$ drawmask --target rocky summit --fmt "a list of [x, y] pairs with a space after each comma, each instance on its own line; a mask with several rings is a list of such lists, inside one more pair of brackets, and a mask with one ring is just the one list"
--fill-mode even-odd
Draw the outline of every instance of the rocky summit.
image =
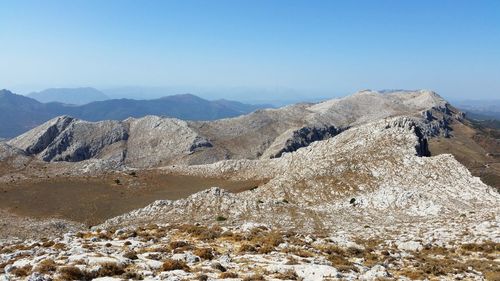
[[[35, 207], [41, 199], [58, 204], [59, 199], [49, 188], [62, 185], [81, 195], [61, 199], [70, 202], [49, 215], [30, 216], [30, 206], [15, 205], [15, 200], [0, 200], [0, 240], [0, 280], [362, 280], [500, 280], [500, 193], [470, 172], [468, 162], [455, 157], [467, 150], [471, 158], [492, 147], [486, 138], [467, 139], [466, 129], [474, 130], [463, 114], [433, 92], [421, 90], [384, 92], [362, 91], [350, 96], [314, 104], [298, 104], [276, 109], [259, 110], [248, 115], [212, 121], [190, 121], [152, 116], [114, 121], [89, 122], [66, 116], [56, 118], [24, 134], [0, 144], [1, 192], [8, 198], [32, 197]], [[102, 214], [98, 223], [90, 224], [79, 220], [75, 213]], [[160, 191], [172, 189], [182, 184], [185, 196], [161, 195]], [[462, 145], [443, 153], [433, 149], [461, 140]], [[126, 208], [147, 195], [142, 206]], [[95, 184], [96, 195], [85, 193]]]

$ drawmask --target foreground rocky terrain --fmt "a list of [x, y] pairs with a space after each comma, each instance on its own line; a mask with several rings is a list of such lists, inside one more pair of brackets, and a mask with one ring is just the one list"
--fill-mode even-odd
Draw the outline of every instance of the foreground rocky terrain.
[[15, 215], [15, 209], [6, 211], [0, 222], [7, 231], [0, 231], [0, 274], [4, 280], [214, 280], [218, 279], [255, 280], [498, 280], [500, 276], [500, 195], [497, 190], [485, 184], [450, 154], [433, 155], [433, 142], [453, 139], [459, 124], [467, 126], [461, 114], [431, 91], [385, 93], [363, 92], [343, 99], [327, 101], [316, 105], [303, 104], [276, 110], [267, 110], [240, 117], [209, 122], [191, 122], [155, 117], [93, 123], [62, 117], [0, 145], [1, 165], [4, 173], [0, 180], [9, 187], [3, 192], [14, 192], [10, 188], [25, 182], [55, 181], [87, 178], [87, 184], [114, 179], [115, 188], [127, 192], [152, 184], [152, 180], [174, 175], [255, 183], [243, 189], [226, 190], [216, 186], [177, 200], [158, 200], [146, 206], [108, 219], [91, 227], [63, 218], [26, 218]]
[[[421, 225], [405, 225], [388, 227], [384, 236], [358, 234], [358, 236], [341, 231], [324, 235], [306, 235], [291, 231], [274, 230], [260, 224], [244, 224], [236, 229], [218, 226], [207, 227], [196, 225], [160, 225], [152, 224], [136, 228], [99, 230], [68, 233], [63, 238], [7, 242], [2, 245], [0, 256], [3, 273], [0, 280], [198, 280], [414, 280], [434, 279], [449, 280], [498, 280], [500, 274], [498, 256], [500, 243], [491, 241], [490, 235], [482, 236], [495, 228], [499, 228], [497, 224], [482, 224], [451, 234], [438, 223], [432, 221]], [[447, 221], [450, 226], [459, 226], [469, 218], [465, 218], [453, 222]], [[413, 227], [419, 227], [419, 236], [414, 235]]]

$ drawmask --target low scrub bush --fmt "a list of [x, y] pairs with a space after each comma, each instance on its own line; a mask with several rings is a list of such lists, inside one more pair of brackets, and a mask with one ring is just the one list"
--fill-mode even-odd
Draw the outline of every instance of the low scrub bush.
[[180, 270], [189, 271], [190, 269], [188, 265], [183, 261], [170, 259], [168, 259], [163, 263], [162, 270], [165, 271]]

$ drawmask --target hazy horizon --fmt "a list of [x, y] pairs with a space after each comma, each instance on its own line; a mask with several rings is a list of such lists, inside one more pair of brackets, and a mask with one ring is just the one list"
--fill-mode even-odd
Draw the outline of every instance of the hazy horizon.
[[348, 95], [363, 89], [431, 89], [450, 100], [493, 99], [500, 94], [500, 2], [496, 1], [272, 1], [73, 1], [2, 1], [0, 7], [4, 12], [0, 20], [0, 40], [4, 42], [0, 56], [0, 87], [22, 94], [49, 88], [90, 86], [101, 90], [125, 87], [171, 89], [172, 94], [191, 93], [206, 98], [223, 98], [247, 101], [323, 99]]

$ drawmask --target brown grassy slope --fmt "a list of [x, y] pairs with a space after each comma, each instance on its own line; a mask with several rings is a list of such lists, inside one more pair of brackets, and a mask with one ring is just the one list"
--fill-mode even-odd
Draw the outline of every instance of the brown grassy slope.
[[82, 177], [58, 177], [43, 179], [31, 179], [21, 180], [11, 183], [1, 183], [0, 188], [0, 210], [5, 210], [18, 215], [36, 218], [60, 218], [79, 222], [89, 225], [94, 225], [112, 217], [128, 212], [134, 209], [141, 208], [157, 200], [164, 199], [180, 199], [202, 190], [215, 186], [219, 186], [233, 192], [238, 192], [250, 189], [262, 183], [254, 181], [234, 181], [218, 178], [208, 178], [189, 176], [161, 174], [153, 171], [142, 171], [133, 176], [121, 173], [116, 173], [102, 176], [98, 178]]
[[473, 120], [465, 120], [462, 122], [454, 121], [451, 125], [452, 130], [450, 138], [443, 138], [443, 137], [431, 139], [429, 143], [429, 148], [432, 155], [437, 155], [445, 153], [450, 153], [461, 163], [469, 169], [474, 176], [480, 177], [482, 181], [500, 191], [500, 130], [497, 129], [484, 127]]

